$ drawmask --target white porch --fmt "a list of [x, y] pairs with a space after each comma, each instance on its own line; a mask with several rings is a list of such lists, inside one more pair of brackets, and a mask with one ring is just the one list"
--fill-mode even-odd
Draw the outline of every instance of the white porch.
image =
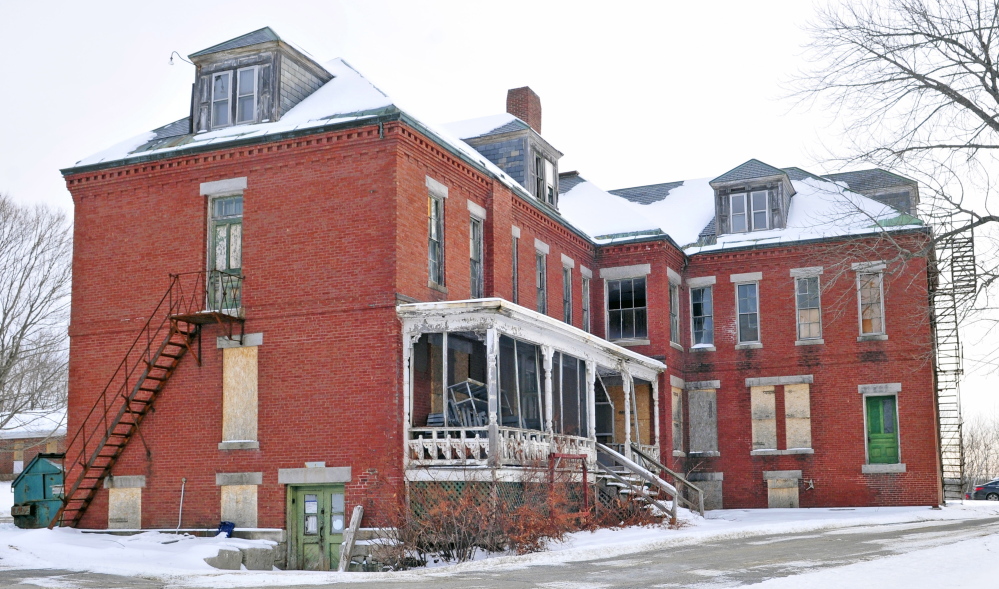
[[596, 460], [596, 442], [619, 447], [624, 455], [630, 456], [632, 443], [659, 457], [658, 375], [667, 368], [663, 363], [633, 352], [557, 320], [506, 301], [493, 299], [399, 305], [396, 310], [403, 324], [405, 462], [410, 480], [426, 478], [428, 469], [448, 471], [453, 478], [455, 471], [546, 466], [552, 454], [583, 456], [592, 465]]

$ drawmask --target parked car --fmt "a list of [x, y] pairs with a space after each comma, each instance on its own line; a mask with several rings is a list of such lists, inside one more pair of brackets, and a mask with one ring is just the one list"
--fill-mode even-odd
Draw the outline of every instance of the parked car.
[[966, 493], [966, 497], [967, 499], [999, 501], [999, 477], [981, 485], [977, 485], [972, 493]]

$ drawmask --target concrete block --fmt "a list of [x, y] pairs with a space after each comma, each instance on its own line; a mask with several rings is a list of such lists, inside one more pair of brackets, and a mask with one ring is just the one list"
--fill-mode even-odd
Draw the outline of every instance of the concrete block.
[[275, 563], [275, 550], [271, 547], [251, 547], [249, 548], [239, 548], [242, 555], [242, 564], [249, 570], [272, 570]]
[[241, 550], [233, 548], [221, 548], [215, 557], [207, 557], [203, 560], [211, 566], [218, 569], [227, 570], [240, 570], [243, 558]]

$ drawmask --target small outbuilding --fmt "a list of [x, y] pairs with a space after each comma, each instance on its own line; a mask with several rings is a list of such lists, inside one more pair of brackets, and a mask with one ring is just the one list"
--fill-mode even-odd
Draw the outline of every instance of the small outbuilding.
[[11, 510], [15, 525], [20, 528], [46, 528], [58, 512], [63, 500], [63, 465], [64, 454], [43, 453], [35, 456], [13, 482], [14, 504]]

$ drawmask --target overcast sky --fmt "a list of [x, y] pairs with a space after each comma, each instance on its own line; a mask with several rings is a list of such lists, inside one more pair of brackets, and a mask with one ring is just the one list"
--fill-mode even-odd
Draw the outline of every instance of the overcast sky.
[[[6, 42], [0, 103], [0, 190], [23, 202], [44, 202], [72, 212], [72, 203], [58, 170], [120, 141], [188, 115], [194, 67], [176, 58], [167, 64], [173, 50], [183, 56], [267, 25], [321, 62], [341, 56], [414, 115], [435, 124], [504, 112], [506, 89], [528, 85], [540, 95], [543, 107], [543, 135], [566, 156], [559, 162], [562, 172], [575, 169], [604, 189], [716, 176], [752, 157], [779, 167], [798, 166], [818, 173], [837, 170], [822, 161], [840, 145], [823, 113], [793, 108], [786, 86], [803, 63], [804, 26], [815, 10], [810, 1], [612, 2], [480, 1], [281, 1], [43, 2], [0, 0], [0, 37]], [[965, 383], [966, 408], [975, 413], [996, 408], [984, 376]]]

